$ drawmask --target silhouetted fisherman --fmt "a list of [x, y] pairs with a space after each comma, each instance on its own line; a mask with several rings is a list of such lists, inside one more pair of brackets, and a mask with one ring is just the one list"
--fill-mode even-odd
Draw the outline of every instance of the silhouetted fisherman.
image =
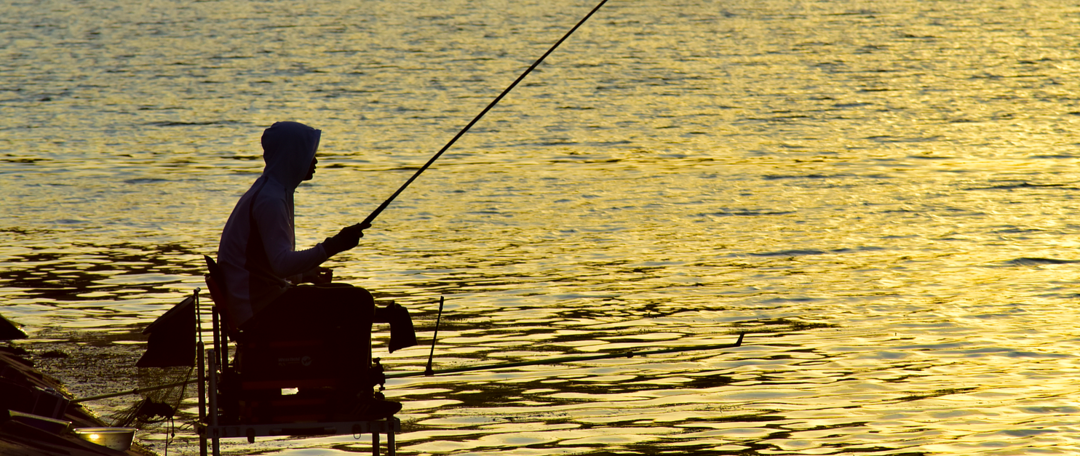
[[264, 152], [265, 167], [262, 174], [239, 200], [223, 230], [218, 252], [218, 261], [228, 299], [228, 316], [249, 338], [270, 339], [291, 336], [339, 334], [356, 354], [350, 376], [357, 387], [340, 392], [349, 400], [359, 395], [360, 401], [353, 411], [367, 415], [390, 415], [400, 410], [400, 403], [374, 400], [372, 392], [371, 351], [370, 337], [372, 322], [391, 322], [391, 350], [415, 344], [415, 337], [406, 311], [401, 306], [393, 305], [377, 310], [372, 295], [365, 289], [345, 284], [331, 284], [332, 272], [319, 266], [333, 255], [356, 247], [369, 224], [347, 226], [335, 235], [312, 247], [302, 250], [295, 249], [293, 193], [300, 184], [314, 177], [321, 131], [298, 122], [277, 122], [263, 132], [261, 141]]

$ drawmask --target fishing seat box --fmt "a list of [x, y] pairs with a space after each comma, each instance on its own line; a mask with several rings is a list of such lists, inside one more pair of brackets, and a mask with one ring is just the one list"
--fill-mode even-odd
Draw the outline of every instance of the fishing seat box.
[[236, 348], [231, 365], [222, 366], [222, 374], [219, 386], [224, 421], [249, 424], [310, 422], [327, 421], [341, 408], [340, 396], [334, 393], [349, 385], [348, 380], [355, 369], [355, 357], [339, 335], [328, 333], [278, 335], [258, 337], [242, 332], [230, 319], [225, 309], [226, 295], [216, 277], [220, 277], [213, 260], [206, 257], [210, 272], [206, 277], [207, 287], [214, 302], [214, 312], [220, 318], [228, 338], [235, 342]]
[[[234, 360], [233, 379], [236, 384], [239, 418], [246, 423], [280, 423], [314, 421], [327, 421], [335, 411], [339, 397], [335, 395], [338, 390], [347, 386], [349, 359], [347, 349], [330, 337], [313, 339], [307, 338], [284, 340], [246, 340], [239, 343]], [[285, 390], [291, 390], [291, 394], [285, 394]]]

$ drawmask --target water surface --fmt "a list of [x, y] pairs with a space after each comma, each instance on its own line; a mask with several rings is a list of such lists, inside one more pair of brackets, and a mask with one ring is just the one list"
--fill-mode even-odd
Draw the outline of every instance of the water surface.
[[[422, 339], [430, 339], [440, 295], [447, 299], [435, 363], [438, 368], [620, 350], [725, 343], [746, 332], [743, 348], [390, 381], [386, 394], [404, 402], [401, 454], [1072, 454], [1078, 450], [1075, 291], [1080, 94], [1079, 9], [1051, 1], [826, 2], [689, 0], [670, 2], [610, 2], [380, 216], [359, 247], [329, 261], [338, 277], [412, 309]], [[81, 396], [131, 386], [142, 328], [197, 287], [233, 203], [262, 170], [258, 136], [274, 120], [300, 120], [324, 130], [318, 177], [297, 191], [298, 243], [308, 246], [364, 218], [593, 5], [577, 1], [318, 2], [236, 1], [127, 3], [89, 0], [6, 3], [0, 9], [0, 192], [0, 313], [22, 324], [32, 338], [22, 344]], [[340, 437], [229, 442], [231, 453], [320, 454], [367, 452], [367, 438]], [[386, 354], [386, 329], [376, 335], [376, 355], [395, 371], [423, 370], [428, 346]], [[87, 374], [93, 355], [113, 360], [112, 378]], [[182, 427], [169, 451], [193, 452], [193, 433]], [[160, 428], [139, 434], [143, 442], [162, 452], [165, 434]], [[117, 399], [93, 404], [104, 415], [131, 402]]]

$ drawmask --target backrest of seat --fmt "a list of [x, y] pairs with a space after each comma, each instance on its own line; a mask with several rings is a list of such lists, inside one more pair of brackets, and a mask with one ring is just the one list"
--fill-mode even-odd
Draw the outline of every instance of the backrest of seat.
[[207, 288], [215, 304], [214, 309], [219, 315], [225, 325], [226, 330], [231, 340], [238, 340], [240, 333], [239, 328], [235, 323], [235, 319], [231, 318], [227, 299], [228, 295], [221, 269], [211, 257], [204, 255], [204, 259], [207, 265], [209, 273], [204, 276]]

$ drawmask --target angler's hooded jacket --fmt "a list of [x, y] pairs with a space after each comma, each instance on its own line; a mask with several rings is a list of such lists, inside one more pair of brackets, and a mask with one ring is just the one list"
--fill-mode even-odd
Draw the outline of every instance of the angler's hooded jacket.
[[293, 192], [307, 175], [319, 144], [321, 131], [297, 122], [277, 122], [264, 131], [261, 140], [264, 152], [265, 167], [262, 174], [239, 200], [224, 227], [218, 251], [218, 260], [224, 279], [230, 318], [235, 320], [234, 324], [241, 325], [284, 292], [291, 282], [297, 283], [302, 274], [315, 268], [329, 257], [321, 243], [306, 250], [295, 251]]

